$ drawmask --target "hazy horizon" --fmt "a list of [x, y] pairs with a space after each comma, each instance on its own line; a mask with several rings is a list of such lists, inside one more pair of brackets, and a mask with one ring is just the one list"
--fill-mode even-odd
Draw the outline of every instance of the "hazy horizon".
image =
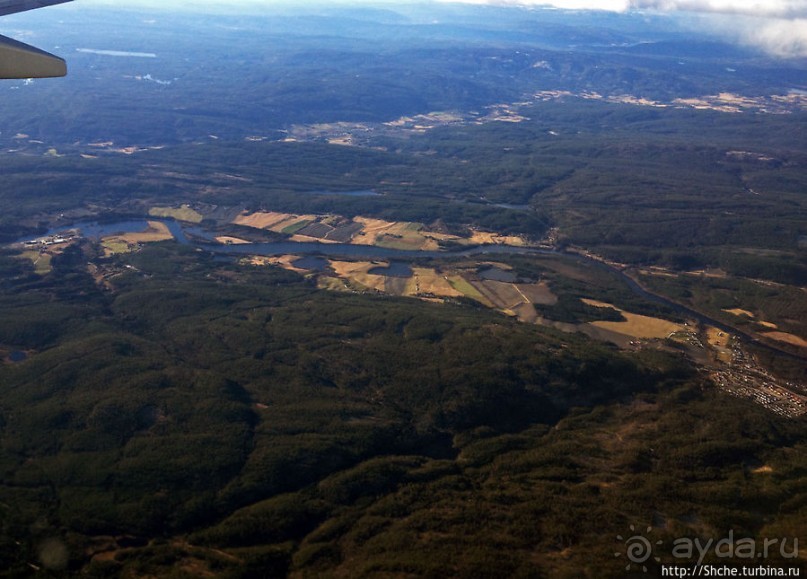
[[752, 0], [413, 0], [322, 0], [314, 3], [295, 0], [237, 0], [231, 3], [218, 0], [199, 0], [195, 2], [184, 0], [128, 0], [124, 2], [109, 0], [79, 0], [50, 10], [79, 10], [85, 7], [113, 7], [117, 9], [137, 9], [221, 13], [244, 12], [253, 13], [272, 8], [315, 10], [331, 7], [377, 7], [393, 9], [397, 6], [416, 6], [426, 9], [430, 6], [460, 4], [534, 10], [599, 11], [625, 14], [629, 13], [667, 15], [675, 16], [693, 32], [719, 38], [728, 42], [760, 49], [773, 56], [788, 58], [807, 58], [807, 0], [781, 0], [763, 3]]

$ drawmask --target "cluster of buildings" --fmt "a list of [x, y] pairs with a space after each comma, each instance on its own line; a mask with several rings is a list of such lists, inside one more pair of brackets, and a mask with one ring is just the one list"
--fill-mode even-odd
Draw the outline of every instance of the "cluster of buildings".
[[28, 249], [43, 249], [47, 247], [68, 243], [79, 237], [78, 231], [70, 231], [68, 232], [64, 232], [23, 242], [23, 245]]
[[736, 340], [732, 347], [732, 359], [730, 364], [711, 371], [710, 376], [716, 385], [722, 390], [739, 397], [750, 399], [775, 413], [785, 417], [794, 418], [807, 414], [807, 389], [803, 386], [776, 378], [757, 364], [753, 357], [747, 354]]

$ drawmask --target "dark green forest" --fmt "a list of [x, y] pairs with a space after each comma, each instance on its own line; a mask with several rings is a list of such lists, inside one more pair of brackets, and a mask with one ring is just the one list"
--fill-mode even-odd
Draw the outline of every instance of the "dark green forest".
[[[296, 274], [219, 262], [171, 242], [116, 259], [134, 267], [115, 279], [115, 293], [101, 292], [82, 268], [84, 257], [78, 248], [55, 260], [55, 271], [41, 279], [31, 275], [20, 260], [4, 260], [1, 341], [31, 353], [30, 360], [1, 368], [0, 552], [7, 577], [25, 576], [29, 563], [41, 564], [43, 544], [67, 549], [53, 566], [99, 577], [124, 573], [193, 576], [193, 568], [238, 577], [341, 572], [354, 576], [394, 573], [463, 576], [620, 576], [610, 540], [629, 526], [661, 518], [670, 522], [664, 535], [719, 534], [730, 528], [755, 536], [803, 536], [803, 423], [779, 420], [755, 406], [718, 395], [679, 356], [650, 351], [627, 356], [605, 346], [468, 308], [318, 291]], [[743, 504], [752, 495], [759, 509], [752, 515]], [[760, 465], [772, 465], [773, 474], [753, 474]]]
[[[557, 324], [626, 319], [617, 309], [588, 306], [581, 299], [599, 299], [631, 313], [689, 322], [677, 308], [639, 297], [618, 274], [624, 269], [650, 290], [753, 335], [762, 320], [807, 339], [807, 137], [804, 101], [786, 100], [805, 92], [803, 59], [783, 59], [674, 26], [666, 15], [589, 13], [448, 4], [375, 9], [322, 6], [260, 14], [174, 14], [83, 8], [77, 1], [38, 23], [27, 15], [4, 19], [15, 32], [67, 57], [72, 70], [66, 80], [0, 84], [0, 520], [0, 577], [183, 578], [431, 577], [589, 579], [660, 576], [660, 565], [692, 565], [671, 553], [675, 539], [778, 538], [807, 544], [807, 424], [718, 390], [703, 365], [670, 339], [627, 349], [508, 317], [467, 298], [434, 303], [365, 292], [318, 290], [314, 277], [246, 263], [174, 241], [144, 244], [107, 257], [97, 240], [81, 239], [52, 255], [51, 268], [38, 269], [12, 241], [85, 222], [144, 218], [152, 208], [188, 205], [203, 216], [202, 230], [260, 241], [288, 240], [288, 235], [231, 224], [245, 210], [411, 221], [440, 233], [494, 232], [618, 262], [610, 270], [593, 260], [569, 266], [574, 255], [496, 255], [517, 279], [546, 282], [558, 301], [535, 307], [542, 318]], [[778, 375], [804, 377], [803, 348], [748, 347], [761, 364]], [[648, 526], [661, 545], [643, 569], [626, 570], [625, 535]], [[676, 102], [724, 92], [765, 103], [738, 113], [696, 109]], [[425, 267], [491, 268], [484, 254], [471, 263], [447, 243], [443, 254], [410, 260]], [[395, 121], [438, 111], [456, 119], [417, 129], [425, 120]], [[804, 570], [804, 559], [777, 554], [764, 563]], [[658, 100], [664, 107], [619, 103], [617, 97]], [[349, 131], [354, 146], [331, 145]], [[750, 309], [756, 318], [734, 316], [731, 308]], [[713, 552], [703, 562], [727, 564]]]

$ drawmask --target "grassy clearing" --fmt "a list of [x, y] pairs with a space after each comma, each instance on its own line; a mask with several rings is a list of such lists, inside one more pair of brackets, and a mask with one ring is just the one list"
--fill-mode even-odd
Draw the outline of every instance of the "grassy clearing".
[[796, 335], [779, 331], [773, 332], [766, 332], [762, 334], [763, 337], [793, 345], [803, 348], [807, 348], [807, 340], [804, 339]]
[[594, 307], [603, 308], [609, 308], [619, 310], [611, 304], [600, 301], [587, 298], [581, 298], [580, 301], [587, 305]]
[[590, 326], [633, 337], [637, 339], [664, 339], [677, 332], [684, 331], [684, 326], [662, 319], [630, 313], [605, 302], [585, 298], [580, 300], [591, 306], [615, 309], [622, 314], [625, 320], [620, 322], [600, 321], [590, 322]]
[[731, 335], [724, 332], [718, 328], [708, 327], [707, 330], [707, 339], [710, 345], [720, 348], [727, 348], [731, 339]]
[[731, 314], [735, 316], [745, 316], [750, 318], [754, 318], [755, 314], [747, 310], [742, 309], [738, 308], [732, 309], [724, 309], [723, 311]]
[[21, 253], [20, 257], [30, 260], [33, 264], [35, 273], [39, 275], [45, 275], [53, 270], [51, 263], [52, 259], [52, 255], [48, 253], [41, 253], [37, 250], [31, 250]]
[[626, 318], [626, 321], [620, 322], [596, 321], [591, 323], [593, 326], [624, 334], [639, 339], [663, 339], [676, 332], [683, 330], [683, 326], [664, 320], [622, 311], [622, 315]]
[[718, 360], [727, 364], [731, 363], [732, 355], [728, 347], [731, 339], [731, 335], [726, 333], [715, 327], [707, 327], [706, 334], [707, 342], [715, 349]]
[[107, 257], [118, 254], [125, 253], [132, 251], [130, 244], [118, 237], [110, 237], [102, 240], [101, 244], [104, 250], [104, 255]]
[[180, 221], [195, 223], [201, 223], [203, 216], [188, 205], [183, 205], [179, 208], [167, 207], [154, 207], [149, 210], [149, 215], [154, 217], [173, 218]]

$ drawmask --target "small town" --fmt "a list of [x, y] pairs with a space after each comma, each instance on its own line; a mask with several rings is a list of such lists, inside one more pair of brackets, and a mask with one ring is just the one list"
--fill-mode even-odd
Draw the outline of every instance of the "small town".
[[710, 379], [722, 390], [737, 397], [750, 399], [776, 414], [790, 418], [796, 418], [807, 414], [807, 387], [776, 378], [759, 365], [752, 355], [745, 350], [739, 340], [733, 338], [731, 346], [731, 361], [709, 372]]

